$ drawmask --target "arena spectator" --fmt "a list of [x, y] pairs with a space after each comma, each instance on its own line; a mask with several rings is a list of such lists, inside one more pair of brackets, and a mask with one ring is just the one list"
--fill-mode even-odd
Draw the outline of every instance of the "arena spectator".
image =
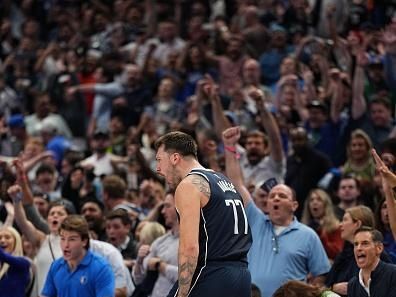
[[319, 181], [328, 171], [330, 169], [331, 163], [328, 157], [314, 149], [310, 146], [307, 134], [305, 129], [301, 127], [290, 130], [290, 138], [292, 145], [293, 153], [287, 158], [287, 166], [285, 179], [285, 183], [291, 187], [296, 193], [299, 204], [299, 208], [296, 212], [296, 216], [300, 217], [302, 213], [304, 205], [310, 189], [315, 188]]
[[93, 168], [93, 173], [94, 171], [95, 176], [99, 177], [102, 175], [108, 175], [113, 173], [113, 167], [111, 162], [113, 155], [107, 151], [110, 145], [109, 136], [109, 132], [106, 130], [97, 130], [94, 134], [91, 141], [93, 153], [91, 156], [81, 161], [79, 164], [85, 168]]
[[360, 268], [358, 276], [353, 277], [348, 283], [348, 296], [354, 297], [361, 296], [369, 296], [372, 294], [378, 296], [390, 296], [396, 292], [396, 287], [394, 281], [396, 274], [396, 266], [391, 264], [385, 263], [380, 260], [380, 256], [383, 250], [383, 238], [380, 232], [376, 229], [362, 227], [355, 231], [354, 240], [354, 254], [357, 265]]
[[128, 214], [125, 210], [121, 209], [117, 209], [110, 212], [106, 215], [106, 234], [108, 239], [107, 241], [116, 247], [121, 253], [123, 257], [125, 265], [131, 270], [137, 255], [137, 244], [135, 240], [130, 232], [131, 228], [131, 221]]
[[31, 261], [23, 257], [22, 239], [18, 232], [10, 226], [0, 226], [0, 260], [1, 264], [0, 275], [0, 296], [10, 296], [10, 295], [18, 297], [25, 296], [25, 293], [29, 293], [33, 284], [33, 274], [31, 274]]
[[352, 176], [345, 175], [347, 176], [342, 176], [340, 180], [338, 185], [337, 196], [339, 200], [338, 204], [335, 208], [335, 213], [338, 219], [342, 221], [345, 211], [349, 208], [354, 207], [360, 204], [359, 197], [360, 199], [360, 189], [358, 180]]
[[172, 193], [168, 193], [166, 196], [161, 213], [164, 215], [166, 227], [170, 230], [164, 235], [159, 237], [153, 242], [149, 248], [149, 253], [143, 257], [144, 251], [147, 251], [148, 245], [142, 245], [139, 249], [139, 253], [136, 264], [133, 269], [133, 277], [136, 283], [139, 284], [146, 281], [147, 276], [155, 273], [159, 276], [154, 282], [152, 289], [151, 296], [157, 296], [159, 297], [167, 294], [177, 280], [178, 262], [177, 248], [179, 243], [179, 234], [178, 236], [179, 225], [176, 211], [174, 207], [174, 198]]
[[[353, 244], [354, 232], [361, 227], [364, 226], [374, 228], [374, 218], [373, 213], [367, 206], [356, 206], [347, 209], [341, 223], [341, 236], [345, 241], [343, 249], [337, 256], [329, 273], [326, 278], [326, 285], [332, 288], [333, 291], [343, 296], [348, 295], [348, 281], [355, 276], [357, 276], [359, 270], [353, 254]], [[386, 254], [382, 253], [380, 259], [390, 262], [389, 258]]]
[[[242, 133], [238, 150], [246, 184], [260, 212], [271, 213], [268, 194], [273, 186], [284, 181], [296, 190], [300, 206], [295, 214], [299, 216], [308, 194], [317, 187], [325, 188], [332, 196], [338, 218], [342, 220], [343, 210], [363, 203], [373, 211], [378, 206], [377, 218], [382, 224], [385, 237], [384, 248], [392, 255], [396, 226], [393, 198], [393, 175], [382, 166], [374, 174], [374, 164], [369, 156], [370, 138], [374, 148], [381, 148], [381, 159], [393, 171], [396, 152], [393, 144], [396, 131], [393, 117], [396, 99], [396, 30], [393, 4], [368, 3], [325, 0], [310, 3], [298, 0], [287, 2], [205, 0], [183, 1], [18, 1], [3, 0], [0, 6], [0, 221], [12, 214], [7, 189], [17, 181], [24, 193], [22, 204], [28, 219], [39, 230], [48, 235], [46, 199], [29, 196], [28, 189], [50, 192], [51, 200], [61, 193], [66, 207], [72, 206], [87, 217], [92, 237], [106, 241], [102, 189], [105, 175], [119, 174], [126, 182], [122, 203], [135, 203], [136, 213], [130, 212], [135, 224], [145, 218], [163, 223], [160, 211], [166, 191], [154, 170], [155, 156], [152, 143], [163, 134], [175, 130], [187, 131], [198, 142], [200, 159], [209, 168], [224, 172], [224, 154], [229, 154], [220, 141], [222, 132], [230, 126], [241, 126]], [[334, 167], [316, 184], [317, 174], [304, 173], [307, 168], [319, 169], [319, 160], [314, 167], [305, 147], [305, 155], [299, 152], [294, 133], [295, 127], [305, 127], [312, 157], [317, 149], [331, 160]], [[323, 235], [324, 226], [319, 214], [321, 201], [314, 201], [308, 223]], [[10, 166], [18, 156], [28, 177], [22, 181], [17, 164], [15, 173]], [[344, 190], [336, 187], [341, 172], [354, 175], [358, 182], [342, 180]], [[342, 252], [347, 267], [352, 257], [349, 240]], [[117, 294], [132, 295], [132, 287], [124, 282]], [[39, 167], [51, 167], [51, 174], [45, 173], [36, 181], [36, 172]], [[340, 259], [333, 264], [338, 275], [348, 274], [340, 264]], [[90, 163], [81, 168], [79, 162], [89, 156]], [[103, 243], [112, 250], [108, 255], [119, 253], [113, 246]], [[57, 132], [49, 136], [47, 127], [55, 127]], [[257, 130], [257, 145], [250, 143]], [[27, 253], [33, 258], [37, 244]], [[73, 152], [64, 152], [68, 142]], [[260, 92], [260, 103], [255, 100], [256, 92]], [[330, 241], [320, 236], [324, 245]]]
[[[60, 296], [77, 295], [82, 293], [86, 296], [107, 296], [112, 295], [115, 290], [115, 282], [110, 265], [101, 257], [89, 251], [89, 237], [88, 226], [85, 220], [79, 216], [74, 215], [67, 218], [61, 223], [60, 232], [63, 257], [58, 259], [53, 262], [46, 278], [46, 282], [40, 295], [49, 297]], [[82, 282], [80, 275], [89, 275]], [[71, 281], [69, 282], [64, 281], [66, 277]], [[75, 283], [71, 280], [76, 278]], [[82, 263], [87, 265], [79, 265]], [[74, 283], [76, 285], [69, 285]]]
[[[313, 230], [298, 222], [294, 215], [298, 205], [292, 189], [283, 184], [278, 184], [270, 190], [268, 200], [268, 215], [263, 214], [261, 210], [254, 204], [249, 193], [244, 185], [236, 157], [236, 151], [231, 152], [239, 140], [239, 127], [232, 127], [223, 132], [224, 145], [230, 147], [230, 151], [226, 151], [226, 172], [243, 197], [248, 219], [252, 229], [253, 245], [248, 255], [249, 267], [252, 274], [252, 282], [258, 286], [263, 296], [271, 296], [282, 283], [291, 279], [301, 279], [306, 280], [310, 272], [313, 277], [312, 283], [323, 284], [325, 274], [329, 271], [330, 267], [327, 257], [319, 238]], [[299, 253], [290, 252], [288, 246], [293, 245], [293, 250], [298, 249]], [[294, 261], [284, 261], [293, 257]], [[295, 264], [290, 268], [291, 263]]]
[[318, 188], [311, 190], [305, 203], [301, 222], [309, 226], [317, 232], [320, 238], [330, 260], [334, 260], [334, 259], [342, 249], [344, 243], [341, 237], [340, 221], [335, 216], [333, 204], [329, 195], [323, 190]]

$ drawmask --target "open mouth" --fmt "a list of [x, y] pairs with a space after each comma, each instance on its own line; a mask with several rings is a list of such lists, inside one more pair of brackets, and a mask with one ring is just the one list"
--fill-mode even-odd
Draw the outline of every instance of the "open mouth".
[[67, 257], [65, 258], [70, 257], [71, 253], [69, 250], [64, 250], [63, 253], [64, 257]]
[[278, 205], [274, 205], [273, 208], [274, 210], [278, 210], [279, 208], [279, 206]]
[[366, 255], [362, 254], [358, 254], [356, 258], [357, 258], [357, 262], [360, 263], [364, 262], [366, 259]]

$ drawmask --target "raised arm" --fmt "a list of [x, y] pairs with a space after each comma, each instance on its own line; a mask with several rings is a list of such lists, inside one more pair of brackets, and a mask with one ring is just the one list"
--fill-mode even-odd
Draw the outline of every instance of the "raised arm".
[[384, 32], [383, 36], [383, 40], [385, 44], [385, 54], [384, 59], [385, 57], [384, 63], [385, 79], [387, 83], [391, 90], [395, 91], [396, 87], [396, 33], [393, 29], [389, 28]]
[[231, 180], [235, 187], [242, 197], [245, 208], [252, 200], [252, 199], [248, 190], [244, 184], [244, 180], [240, 165], [238, 158], [237, 145], [240, 138], [240, 127], [231, 127], [226, 130], [222, 133], [222, 137], [225, 148], [225, 164], [226, 174]]
[[201, 197], [206, 195], [207, 198], [210, 193], [209, 183], [202, 177], [197, 175], [192, 175], [184, 179], [179, 185], [175, 193], [175, 205], [180, 217], [179, 241], [178, 262], [178, 273], [179, 277], [178, 282], [179, 288], [178, 293], [178, 297], [184, 297], [188, 296], [191, 286], [192, 279], [197, 266], [199, 251], [199, 229], [200, 219]]
[[27, 218], [21, 202], [22, 202], [22, 196], [23, 196], [21, 187], [18, 185], [13, 185], [7, 191], [9, 195], [13, 201], [15, 212], [15, 219], [20, 230], [34, 246], [39, 246], [44, 240], [46, 235], [42, 232], [35, 228], [31, 222]]
[[373, 148], [372, 154], [376, 164], [376, 167], [381, 177], [382, 186], [385, 196], [387, 208], [389, 216], [389, 222], [393, 237], [396, 238], [396, 203], [394, 194], [393, 189], [396, 185], [396, 175], [390, 171]]
[[333, 123], [338, 123], [340, 118], [340, 115], [344, 105], [344, 102], [345, 98], [343, 98], [343, 93], [342, 91], [344, 87], [342, 83], [340, 75], [341, 75], [340, 71], [336, 68], [330, 69], [329, 91], [328, 93], [331, 94], [331, 101], [330, 116]]
[[218, 87], [213, 80], [209, 75], [205, 75], [205, 79], [203, 86], [203, 92], [211, 102], [213, 123], [215, 131], [219, 138], [221, 137], [222, 131], [231, 126], [230, 122], [225, 115], [219, 94], [219, 90]]
[[48, 157], [53, 157], [53, 153], [50, 151], [43, 151], [37, 155], [27, 160], [24, 160], [23, 163], [24, 171], [28, 172], [36, 165], [43, 160]]
[[13, 160], [13, 165], [15, 166], [17, 179], [17, 184], [21, 186], [22, 192], [22, 202], [24, 210], [27, 220], [31, 222], [35, 228], [41, 231], [46, 234], [49, 233], [48, 223], [44, 220], [35, 207], [33, 203], [33, 197], [28, 180], [26, 174], [25, 167], [25, 163], [22, 163], [19, 159]]
[[80, 92], [84, 93], [89, 92], [95, 92], [95, 88], [96, 84], [94, 83], [89, 83], [87, 84], [83, 84], [69, 87], [66, 91], [69, 96], [72, 97], [75, 93]]
[[14, 208], [13, 204], [10, 202], [6, 202], [5, 201], [4, 206], [7, 212], [7, 216], [5, 221], [4, 222], [3, 226], [13, 226], [14, 222], [15, 211]]
[[357, 119], [361, 117], [365, 113], [367, 108], [366, 103], [364, 96], [364, 82], [365, 78], [363, 66], [367, 63], [367, 58], [365, 52], [360, 52], [357, 56], [356, 66], [353, 79], [352, 110], [352, 118]]
[[23, 257], [17, 257], [7, 253], [0, 247], [0, 262], [10, 264], [8, 265], [13, 266], [17, 268], [25, 268], [26, 270], [29, 268], [30, 264], [29, 260]]
[[[301, 63], [302, 72], [302, 76], [304, 81], [304, 90], [306, 94], [306, 102], [310, 102], [316, 99], [317, 95], [315, 86], [314, 81], [314, 77], [313, 73], [309, 67]], [[297, 92], [297, 95], [300, 97], [299, 93], [298, 88], [296, 88]], [[297, 101], [301, 102], [301, 99]], [[306, 118], [301, 117], [304, 119]]]
[[264, 101], [264, 95], [262, 91], [258, 89], [256, 89], [249, 94], [251, 98], [255, 99], [257, 109], [260, 115], [261, 121], [265, 129], [269, 139], [270, 155], [273, 160], [278, 163], [282, 162], [284, 157], [282, 144], [280, 132], [278, 125], [275, 120], [275, 119], [265, 106]]

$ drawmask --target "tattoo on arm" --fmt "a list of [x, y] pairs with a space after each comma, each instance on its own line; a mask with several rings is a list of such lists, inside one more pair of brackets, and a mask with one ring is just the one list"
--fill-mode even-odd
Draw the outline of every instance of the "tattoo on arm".
[[210, 197], [211, 191], [210, 192], [210, 187], [208, 181], [203, 177], [199, 175], [193, 175], [192, 180], [191, 180], [193, 185], [195, 185], [201, 193], [202, 193], [208, 197]]
[[196, 267], [198, 259], [198, 257], [194, 257], [185, 255], [180, 255], [179, 268], [179, 277], [178, 282], [179, 288], [178, 297], [184, 297], [188, 295], [191, 285], [192, 280]]

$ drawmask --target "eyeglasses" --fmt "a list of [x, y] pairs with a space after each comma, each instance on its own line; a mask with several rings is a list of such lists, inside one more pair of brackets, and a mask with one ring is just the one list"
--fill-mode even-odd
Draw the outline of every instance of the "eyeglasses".
[[276, 254], [280, 253], [279, 252], [279, 246], [278, 237], [274, 235], [271, 240], [272, 242], [272, 249], [275, 253]]

